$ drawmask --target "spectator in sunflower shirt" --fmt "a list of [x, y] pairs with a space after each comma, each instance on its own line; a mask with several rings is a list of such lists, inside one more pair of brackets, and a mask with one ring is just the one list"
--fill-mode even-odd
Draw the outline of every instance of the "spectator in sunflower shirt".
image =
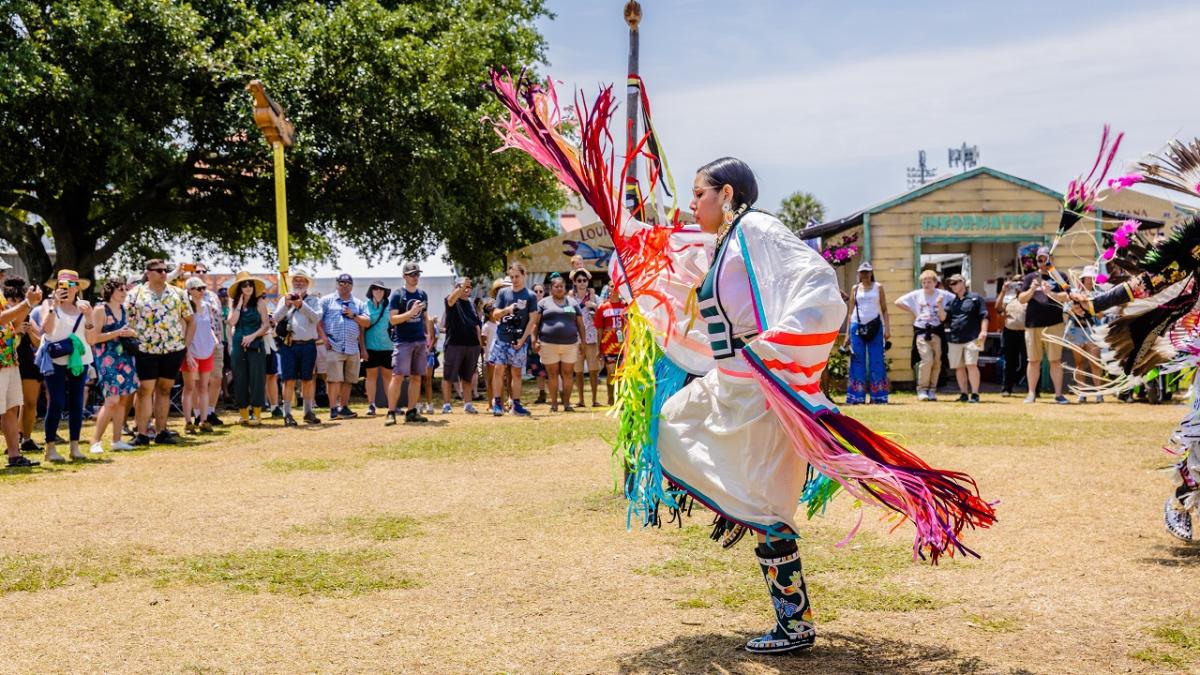
[[40, 304], [42, 297], [41, 289], [36, 285], [32, 285], [25, 291], [25, 299], [18, 304], [11, 304], [0, 295], [0, 424], [5, 440], [8, 467], [30, 467], [40, 464], [21, 455], [19, 437], [19, 411], [23, 401], [22, 382], [18, 363], [17, 348], [18, 336], [15, 324], [24, 321], [32, 309]]
[[136, 436], [132, 445], [139, 446], [149, 445], [148, 427], [152, 413], [155, 420], [156, 435], [153, 440], [159, 444], [173, 444], [178, 442], [178, 435], [167, 428], [170, 402], [170, 392], [180, 371], [195, 329], [192, 306], [181, 289], [167, 283], [167, 275], [173, 267], [161, 259], [150, 259], [145, 263], [146, 282], [130, 293], [127, 301], [129, 325], [136, 331], [139, 344], [136, 359], [136, 369], [140, 383], [136, 401]]

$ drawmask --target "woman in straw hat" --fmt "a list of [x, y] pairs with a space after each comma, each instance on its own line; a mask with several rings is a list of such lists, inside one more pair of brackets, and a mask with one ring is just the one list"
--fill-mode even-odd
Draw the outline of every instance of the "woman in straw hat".
[[231, 347], [234, 397], [243, 425], [254, 426], [261, 424], [261, 409], [264, 403], [265, 391], [265, 347], [263, 337], [269, 329], [266, 299], [262, 296], [265, 292], [265, 284], [262, 280], [252, 277], [248, 271], [242, 270], [236, 274], [230, 289], [230, 310], [227, 321], [233, 332]]
[[70, 458], [77, 461], [85, 458], [79, 447], [83, 418], [84, 396], [87, 368], [93, 361], [93, 354], [87, 338], [87, 331], [93, 328], [88, 304], [78, 299], [78, 294], [90, 286], [90, 282], [79, 278], [78, 273], [73, 270], [62, 270], [46, 284], [55, 289], [42, 310], [43, 345], [69, 340], [72, 344], [70, 353], [53, 359], [53, 372], [47, 374], [45, 382], [49, 399], [45, 421], [45, 457], [48, 462], [65, 462], [64, 458], [57, 452], [54, 441], [60, 421], [65, 413], [68, 419]]

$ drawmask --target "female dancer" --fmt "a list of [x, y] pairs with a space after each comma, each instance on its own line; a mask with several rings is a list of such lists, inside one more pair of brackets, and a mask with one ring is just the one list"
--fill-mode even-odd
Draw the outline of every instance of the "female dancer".
[[[577, 151], [559, 132], [560, 117], [553, 90], [494, 72], [490, 86], [512, 114], [496, 126], [507, 146], [523, 149], [584, 198], [612, 235], [618, 261], [617, 289], [632, 300], [628, 317], [656, 330], [653, 343], [628, 333], [623, 383], [624, 426], [619, 440], [628, 450], [626, 492], [633, 510], [653, 523], [658, 503], [677, 508], [685, 492], [718, 513], [732, 545], [748, 527], [758, 534], [757, 556], [778, 619], [772, 631], [745, 644], [752, 653], [786, 652], [812, 647], [815, 635], [796, 539], [798, 503], [807, 502], [810, 513], [821, 509], [840, 487], [862, 500], [901, 513], [917, 526], [913, 555], [972, 554], [958, 539], [963, 527], [986, 527], [994, 521], [993, 508], [981, 499], [968, 475], [933, 469], [895, 443], [840, 415], [820, 390], [820, 375], [846, 313], [833, 268], [773, 216], [752, 209], [759, 191], [749, 166], [728, 156], [699, 168], [693, 182], [691, 208], [701, 231], [685, 229], [676, 217], [652, 227], [622, 213], [607, 143], [607, 123], [616, 101], [607, 87], [590, 110], [583, 107], [577, 129], [583, 147]], [[629, 371], [654, 354], [650, 378], [640, 380]], [[643, 142], [653, 138], [655, 159], [662, 156], [652, 129]], [[637, 410], [630, 406], [636, 399], [650, 404]], [[649, 175], [663, 175], [661, 163]], [[648, 207], [635, 203], [635, 214]]]

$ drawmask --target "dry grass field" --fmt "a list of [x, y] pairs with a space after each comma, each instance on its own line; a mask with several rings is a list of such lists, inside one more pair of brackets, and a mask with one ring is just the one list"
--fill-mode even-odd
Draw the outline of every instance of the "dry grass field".
[[890, 407], [848, 409], [877, 428], [897, 435], [934, 464], [968, 470], [1000, 505], [998, 527], [969, 537], [983, 560], [950, 559], [936, 568], [911, 562], [907, 526], [893, 533], [869, 511], [861, 534], [845, 550], [834, 547], [857, 517], [845, 497], [803, 531], [802, 547], [818, 623], [818, 646], [809, 654], [757, 659], [739, 650], [742, 642], [772, 624], [749, 540], [727, 552], [708, 541], [708, 517], [697, 509], [681, 527], [627, 530], [624, 504], [612, 494], [613, 469], [606, 446], [615, 424], [596, 411], [550, 415], [544, 405], [529, 419], [437, 415], [426, 427], [384, 427], [382, 418], [341, 421], [316, 428], [231, 428], [176, 448], [104, 455], [94, 461], [0, 476], [0, 618], [0, 672], [42, 672], [769, 673], [1078, 673], [1200, 671], [1200, 549], [1176, 544], [1159, 526], [1169, 458], [1158, 448], [1182, 410], [1177, 406], [1107, 404], [1063, 407], [990, 397], [983, 405], [923, 404], [901, 395]]

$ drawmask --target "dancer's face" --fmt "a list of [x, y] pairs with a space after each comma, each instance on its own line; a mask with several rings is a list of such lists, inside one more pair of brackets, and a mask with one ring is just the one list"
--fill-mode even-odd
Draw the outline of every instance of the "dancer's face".
[[729, 203], [732, 209], [732, 201], [733, 191], [730, 186], [712, 186], [709, 178], [703, 173], [698, 173], [694, 180], [692, 200], [690, 204], [690, 209], [702, 230], [709, 233], [716, 233], [723, 224], [723, 217], [722, 204]]

